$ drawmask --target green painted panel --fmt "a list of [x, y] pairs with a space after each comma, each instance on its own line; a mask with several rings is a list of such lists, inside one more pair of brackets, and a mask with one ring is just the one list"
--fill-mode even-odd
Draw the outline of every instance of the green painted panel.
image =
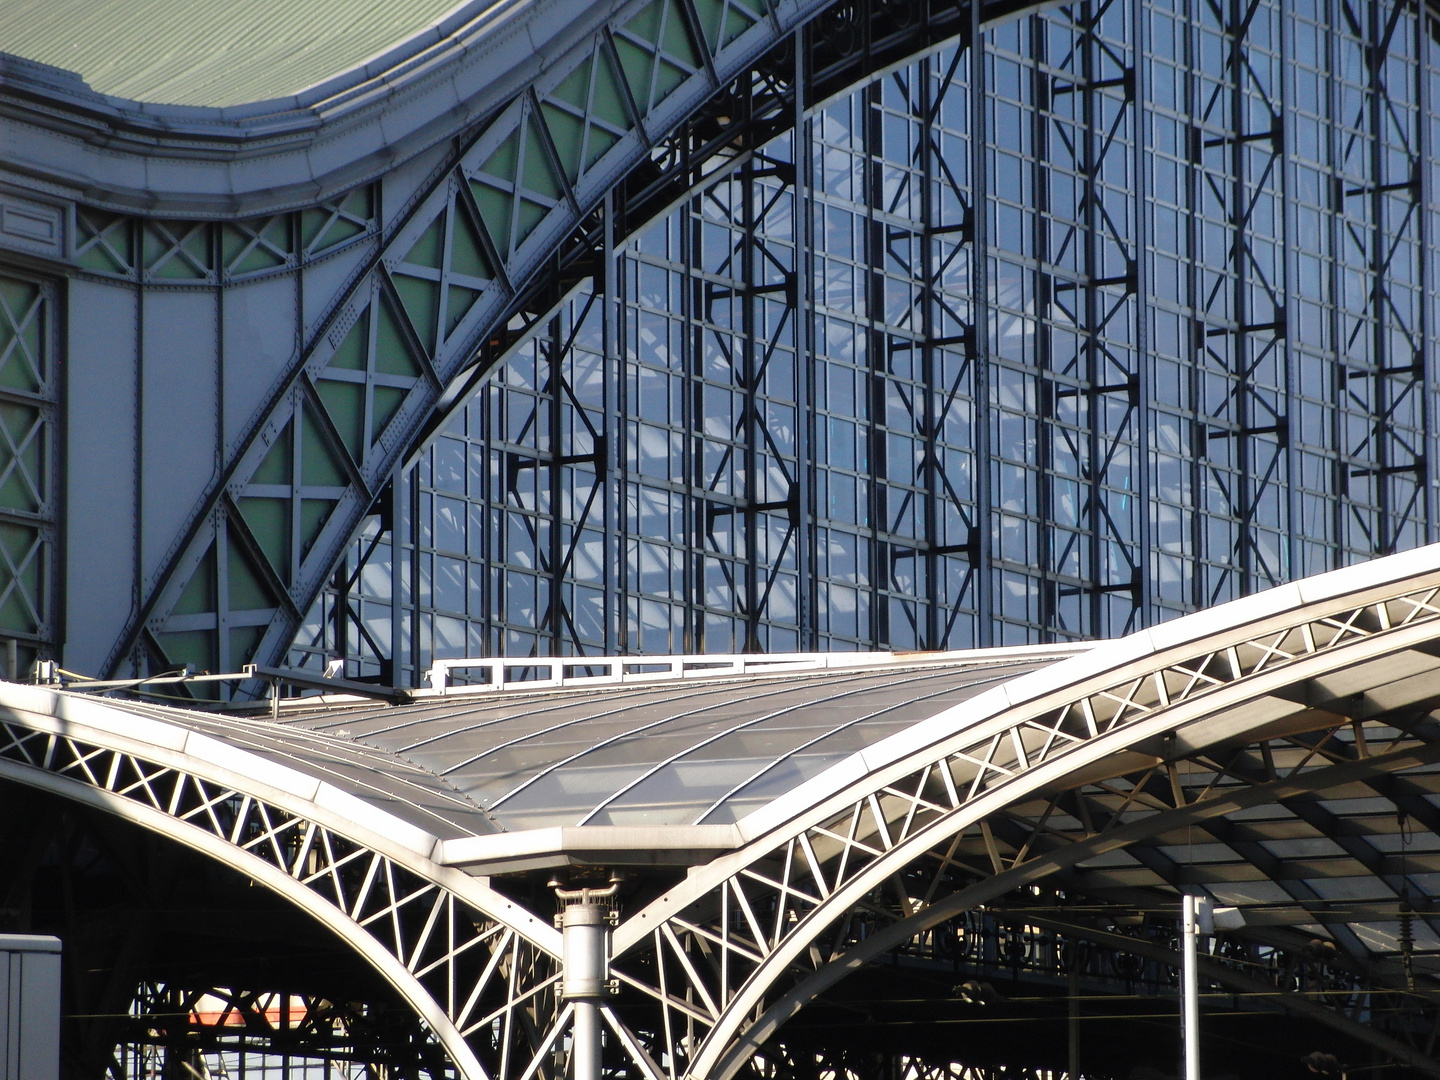
[[275, 607], [274, 598], [244, 547], [232, 539], [229, 545], [228, 585], [230, 610], [239, 611], [263, 610]]
[[251, 480], [251, 484], [282, 485], [288, 486], [292, 484], [293, 476], [291, 454], [291, 429], [288, 423], [266, 455]]
[[480, 291], [453, 284], [447, 287], [446, 300], [445, 333], [447, 337], [452, 334], [464, 317], [482, 295]]
[[658, 45], [662, 32], [665, 13], [663, 0], [655, 0], [641, 9], [624, 27], [627, 32], [652, 45]]
[[499, 179], [511, 182], [515, 180], [518, 161], [518, 132], [513, 132], [508, 135], [480, 168], [480, 171]]
[[686, 27], [684, 18], [677, 4], [670, 0], [666, 5], [665, 35], [663, 43], [665, 54], [687, 65], [692, 72], [701, 66], [701, 57]]
[[173, 615], [195, 615], [215, 612], [218, 604], [218, 594], [215, 570], [215, 552], [213, 544], [205, 554], [191, 579], [184, 589], [173, 610]]
[[548, 95], [549, 98], [571, 105], [582, 113], [588, 111], [588, 99], [593, 55], [588, 57]]
[[307, 499], [301, 502], [301, 523], [300, 527], [302, 551], [302, 555], [308, 552], [318, 537], [335, 506], [334, 501]]
[[445, 215], [442, 211], [429, 225], [401, 261], [433, 269], [440, 269], [443, 261], [443, 250]]
[[301, 247], [312, 255], [333, 249], [364, 233], [374, 215], [374, 199], [372, 187], [366, 186], [350, 192], [337, 202], [301, 211], [299, 227]]
[[291, 502], [287, 499], [248, 497], [239, 500], [239, 509], [251, 534], [280, 578], [289, 581], [291, 529], [290, 524]]
[[393, 283], [418, 337], [427, 348], [433, 348], [438, 321], [440, 285], [438, 281], [417, 278], [397, 272], [392, 277]]
[[584, 158], [582, 164], [583, 168], [587, 170], [593, 166], [603, 155], [619, 141], [619, 136], [613, 134], [607, 130], [591, 124], [588, 129], [588, 136]]
[[78, 262], [88, 269], [109, 274], [127, 274], [132, 270], [133, 256], [133, 220], [127, 217], [88, 209], [77, 208], [76, 217], [77, 240], [76, 249]]
[[[0, 546], [4, 549], [6, 560], [0, 567], [0, 629], [32, 634], [39, 632], [40, 626], [32, 612], [42, 610], [42, 598], [39, 593], [42, 573], [39, 530], [27, 526], [4, 522], [0, 527]], [[12, 573], [11, 566], [17, 567], [18, 573]]]
[[184, 222], [147, 222], [142, 225], [142, 265], [158, 277], [171, 280], [204, 280], [213, 266], [210, 248], [210, 231], [207, 225]]
[[548, 103], [543, 103], [541, 109], [556, 147], [563, 171], [572, 184], [579, 179], [584, 144], [585, 124], [583, 120]]
[[551, 165], [535, 123], [527, 121], [522, 183], [525, 189], [553, 200], [560, 199], [563, 190], [559, 179]]
[[[163, 633], [156, 635], [160, 645], [165, 652], [167, 660], [177, 667], [188, 666], [199, 672], [215, 672], [219, 666], [215, 631], [195, 630]], [[218, 692], [201, 684], [202, 692], [200, 696], [210, 696]]]
[[623, 74], [637, 103], [642, 114], [648, 114], [651, 106], [650, 95], [650, 88], [656, 60], [653, 54], [628, 40], [618, 37], [615, 43]]
[[366, 369], [366, 351], [368, 343], [369, 312], [367, 308], [359, 317], [333, 355], [328, 367], [349, 370], [362, 371]]
[[220, 230], [222, 263], [230, 273], [240, 274], [260, 271], [286, 265], [286, 255], [292, 251], [289, 222], [283, 215], [266, 219], [253, 219], [237, 223], [221, 223]]
[[312, 253], [333, 247], [362, 233], [365, 227], [358, 223], [336, 215], [330, 208], [322, 207], [302, 210], [300, 222], [300, 231], [302, 246]]
[[452, 230], [450, 267], [453, 272], [483, 280], [493, 279], [494, 272], [485, 254], [479, 233], [467, 214], [458, 211], [454, 216]]
[[229, 647], [230, 667], [237, 669], [255, 659], [257, 650], [264, 635], [265, 627], [261, 626], [233, 627], [229, 632]]
[[500, 253], [504, 256], [510, 252], [514, 196], [508, 192], [502, 191], [485, 182], [471, 180], [470, 187], [485, 226]]
[[419, 378], [421, 372], [420, 366], [412, 354], [406, 339], [401, 331], [395, 314], [388, 298], [382, 298], [379, 307], [376, 335], [376, 352], [374, 362], [374, 370], [381, 373]]
[[41, 412], [38, 407], [5, 401], [0, 404], [0, 424], [4, 430], [4, 439], [0, 446], [0, 502], [0, 508], [39, 513], [42, 507], [42, 498], [36, 486], [41, 482], [42, 446], [40, 435]]
[[317, 391], [336, 429], [355, 462], [360, 463], [364, 461], [365, 437], [364, 384], [321, 379], [317, 385]]
[[657, 103], [667, 97], [684, 82], [691, 72], [676, 66], [663, 59], [659, 60], [655, 89], [655, 102]]
[[378, 439], [403, 404], [408, 392], [399, 388], [376, 385], [373, 390], [372, 419], [372, 441]]
[[619, 129], [629, 130], [632, 126], [629, 112], [625, 106], [619, 74], [608, 52], [600, 51], [594, 70], [594, 86], [590, 109], [592, 115]]
[[41, 393], [44, 372], [43, 319], [40, 307], [40, 289], [36, 284], [0, 276], [0, 386], [32, 393]]
[[301, 480], [305, 486], [335, 487], [346, 486], [347, 480], [344, 470], [327, 443], [314, 419], [307, 411], [303, 417], [301, 447]]
[[757, 21], [763, 12], [754, 10], [759, 6], [758, 0], [743, 4], [729, 0], [695, 0], [697, 13], [708, 47], [714, 52], [731, 43]]
[[548, 212], [549, 208], [526, 199], [521, 199], [516, 224], [516, 244], [520, 243], [533, 232]]

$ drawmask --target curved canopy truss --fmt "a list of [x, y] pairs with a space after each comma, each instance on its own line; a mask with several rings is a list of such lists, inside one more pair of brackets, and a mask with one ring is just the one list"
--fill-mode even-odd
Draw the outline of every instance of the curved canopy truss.
[[[1431, 713], [1440, 701], [1440, 549], [1431, 547], [1285, 586], [1018, 675], [886, 734], [738, 820], [732, 841], [669, 887], [663, 874], [630, 896], [612, 942], [621, 993], [604, 1012], [615, 1052], [648, 1077], [734, 1077], [793, 1017], [851, 973], [882, 955], [930, 950], [973, 912], [1163, 962], [1174, 954], [1164, 942], [1136, 939], [1081, 901], [1153, 911], [1173, 905], [1179, 890], [1201, 890], [1247, 911], [1250, 922], [1237, 947], [1211, 961], [1205, 978], [1239, 993], [1266, 984], [1281, 1007], [1329, 1025], [1430, 1076], [1440, 1067], [1404, 1025], [1293, 994], [1282, 957], [1306, 949], [1351, 996], [1406, 995], [1440, 975], [1435, 844], [1415, 839], [1440, 832], [1440, 732]], [[324, 736], [242, 719], [224, 727], [206, 716], [8, 685], [0, 698], [0, 772], [7, 779], [112, 812], [233, 867], [308, 912], [360, 954], [408, 1001], [466, 1078], [552, 1076], [571, 1014], [557, 996], [559, 936], [535, 909], [546, 895], [479, 875], [506, 869], [502, 860], [446, 857], [495, 827], [441, 782], [335, 730]], [[598, 859], [562, 851], [586, 828], [536, 832], [572, 863], [644, 864], [610, 834]], [[1045, 911], [1021, 902], [1039, 884], [1055, 890]], [[652, 845], [664, 828], [634, 829], [635, 846]]]

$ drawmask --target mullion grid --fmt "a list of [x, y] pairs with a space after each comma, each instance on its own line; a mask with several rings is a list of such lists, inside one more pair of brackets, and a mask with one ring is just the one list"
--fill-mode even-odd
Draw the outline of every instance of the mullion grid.
[[1293, 525], [1294, 575], [1305, 576], [1341, 565], [1339, 539], [1345, 528], [1342, 494], [1345, 488], [1339, 456], [1343, 368], [1333, 360], [1339, 328], [1337, 245], [1340, 225], [1336, 210], [1337, 181], [1332, 174], [1338, 133], [1335, 124], [1335, 49], [1329, 0], [1300, 0], [1285, 14], [1291, 42], [1286, 90], [1289, 164], [1287, 174], [1293, 284], [1287, 304], [1287, 330], [1296, 374], [1292, 392], [1295, 422], [1291, 425], [1293, 502], [1298, 516]]
[[616, 418], [625, 469], [625, 491], [621, 508], [626, 534], [622, 557], [624, 587], [621, 640], [624, 652], [686, 652], [694, 631], [694, 614], [689, 603], [691, 553], [685, 541], [693, 525], [686, 493], [692, 473], [687, 424], [690, 412], [685, 393], [693, 348], [686, 339], [685, 318], [690, 309], [686, 265], [691, 246], [681, 215], [672, 215], [650, 227], [620, 260], [623, 295], [621, 299], [624, 351], [620, 361], [628, 407]]
[[923, 648], [934, 638], [933, 531], [928, 515], [933, 452], [933, 381], [923, 319], [926, 264], [929, 260], [926, 207], [929, 158], [926, 59], [869, 86], [863, 123], [866, 158], [868, 217], [865, 225], [868, 287], [864, 299], [869, 319], [869, 462], [873, 474], [871, 514], [875, 535], [871, 576], [881, 591], [872, 604], [875, 638], [894, 648]]
[[1139, 376], [1135, 321], [1132, 183], [1129, 171], [1136, 120], [1128, 12], [1123, 4], [1096, 3], [1031, 17], [994, 33], [990, 53], [995, 194], [991, 197], [992, 352], [997, 459], [992, 466], [998, 511], [996, 605], [1004, 640], [1119, 634], [1138, 626], [1140, 563], [1137, 551], [1135, 411]]
[[871, 509], [873, 484], [877, 483], [868, 431], [870, 412], [870, 333], [865, 321], [865, 307], [855, 301], [865, 295], [869, 220], [865, 123], [869, 114], [868, 96], [854, 93], [824, 108], [811, 122], [817, 144], [811, 194], [815, 242], [812, 289], [816, 331], [812, 345], [816, 376], [816, 428], [817, 582], [820, 644], [830, 648], [862, 648], [875, 640], [875, 539]]
[[1197, 362], [1196, 493], [1203, 512], [1194, 540], [1201, 557], [1196, 578], [1196, 605], [1208, 605], [1278, 583], [1289, 575], [1288, 546], [1281, 541], [1290, 528], [1281, 486], [1288, 480], [1283, 453], [1289, 425], [1284, 345], [1283, 198], [1279, 6], [1262, 0], [1228, 4], [1204, 0], [1191, 23], [1196, 60], [1192, 106], [1196, 126], [1192, 188], [1197, 264], [1191, 283], [1191, 304], [1196, 313], [1193, 348]]
[[1424, 539], [1423, 346], [1421, 319], [1418, 58], [1422, 28], [1412, 4], [1357, 4], [1336, 0], [1335, 34], [1339, 64], [1336, 168], [1340, 175], [1340, 236], [1337, 254], [1341, 276], [1338, 347], [1345, 360], [1341, 390], [1342, 482], [1346, 505], [1340, 523], [1345, 562], [1412, 546]]
[[[697, 455], [697, 486], [703, 490], [697, 598], [704, 622], [698, 633], [702, 651], [783, 650], [798, 648], [799, 581], [795, 573], [800, 541], [797, 510], [797, 417], [795, 213], [797, 202], [788, 135], [770, 145], [695, 203], [696, 244], [706, 245], [703, 259], [691, 261], [699, 343], [697, 403], [707, 436]], [[722, 406], [720, 423], [705, 402], [707, 393]]]
[[[800, 646], [961, 645], [975, 640], [972, 563], [987, 528], [999, 542], [994, 601], [1002, 641], [1112, 634], [1327, 565], [1415, 542], [1426, 510], [1421, 492], [1418, 222], [1412, 176], [1422, 147], [1413, 90], [1433, 74], [1417, 65], [1419, 23], [1410, 8], [1356, 9], [1360, 30], [1337, 18], [1339, 0], [1311, 9], [1295, 4], [1179, 0], [1144, 7], [1145, 48], [1127, 40], [1130, 13], [1123, 3], [1098, 3], [1037, 16], [989, 31], [988, 63], [1002, 55], [1025, 70], [1025, 94], [991, 91], [1019, 109], [1012, 126], [991, 115], [997, 138], [1019, 127], [1032, 141], [1015, 186], [996, 174], [987, 252], [973, 252], [965, 52], [948, 46], [816, 113], [811, 204], [817, 244], [806, 297], [815, 310], [816, 450], [815, 578], [803, 584], [770, 573], [796, 548], [784, 489], [797, 475], [783, 432], [793, 389], [748, 383], [777, 335], [788, 341], [795, 288], [785, 215], [792, 213], [785, 148], [766, 149], [651, 232], [669, 237], [662, 257], [640, 242], [620, 257], [622, 341], [659, 319], [679, 368], [624, 359], [630, 402], [609, 415], [621, 523], [589, 543], [615, 565], [642, 562], [654, 572], [624, 588], [622, 650], [787, 647], [794, 595], [813, 587], [822, 624]], [[1307, 75], [1347, 71], [1344, 40], [1388, 42], [1397, 56], [1315, 101], [1280, 80], [1282, 20], [1291, 34], [1308, 18], [1335, 56]], [[514, 641], [484, 636], [484, 650], [538, 648], [567, 606], [539, 593], [571, 590], [563, 565], [572, 541], [546, 538], [551, 567], [511, 567], [537, 581], [533, 600], [514, 609]], [[1149, 157], [1144, 315], [1134, 291], [1137, 225], [1129, 178], [1110, 164]], [[995, 467], [996, 510], [974, 511], [976, 422], [1009, 458]], [[986, 351], [968, 328], [975, 258], [986, 257], [996, 311]], [[658, 307], [640, 297], [641, 268], [664, 264], [672, 278]], [[1368, 349], [1387, 348], [1385, 365], [1337, 358], [1358, 325]], [[663, 424], [638, 399], [652, 368], [667, 385]], [[972, 392], [974, 354], [989, 351], [993, 392], [977, 407]], [[505, 556], [512, 518], [491, 516], [484, 548]], [[1146, 432], [1135, 430], [1137, 389], [1150, 376], [1155, 400]], [[1148, 569], [1134, 555], [1142, 511], [1156, 540]], [[725, 268], [706, 259], [712, 229], [728, 232]], [[655, 477], [641, 463], [652, 428], [661, 431]], [[1137, 611], [1141, 571], [1151, 573], [1154, 610]], [[1154, 481], [1151, 506], [1136, 506], [1142, 468]], [[1006, 329], [1018, 329], [1020, 357], [1006, 355]], [[1142, 316], [1149, 373], [1136, 357]], [[1019, 244], [999, 217], [1016, 211]], [[704, 307], [734, 307], [719, 324]]]

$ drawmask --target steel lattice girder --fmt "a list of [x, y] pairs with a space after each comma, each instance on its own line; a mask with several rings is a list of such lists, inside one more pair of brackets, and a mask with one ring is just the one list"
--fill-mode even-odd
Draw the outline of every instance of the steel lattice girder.
[[[1212, 822], [1233, 811], [1440, 761], [1440, 732], [1425, 714], [1437, 696], [1430, 674], [1440, 641], [1440, 549], [1432, 547], [1284, 587], [1132, 636], [993, 689], [853, 756], [744, 820], [745, 847], [715, 860], [625, 920], [615, 933], [617, 973], [626, 987], [653, 1003], [657, 1032], [706, 1031], [689, 1058], [688, 1076], [731, 1076], [786, 1017], [866, 960], [967, 909], [1101, 853], [1135, 846], [1179, 824]], [[117, 814], [241, 871], [324, 923], [399, 990], [468, 1078], [548, 1076], [547, 1059], [570, 1017], [555, 994], [558, 933], [481, 880], [435, 862], [438, 841], [355, 796], [183, 727], [183, 713], [169, 721], [50, 691], [10, 686], [0, 702], [0, 776]], [[1047, 824], [1059, 798], [1086, 785], [1106, 785], [1147, 814], [1066, 829]], [[662, 1075], [639, 1032], [608, 1008], [605, 1021], [636, 1067], [653, 1080]], [[1236, 748], [1289, 740], [1305, 752], [1288, 774], [1248, 762]], [[875, 891], [902, 873], [924, 880], [892, 902]], [[1177, 765], [1203, 761], [1216, 745], [1236, 752], [1186, 777]], [[1360, 692], [1328, 697], [1320, 681], [1339, 672]], [[849, 937], [850, 919], [862, 909], [880, 921], [858, 940]]]
[[[213, 592], [223, 599], [232, 574], [251, 597], [236, 623], [259, 631], [252, 659], [277, 663], [396, 464], [443, 402], [458, 392], [479, 351], [500, 328], [523, 314], [553, 261], [594, 247], [595, 211], [608, 192], [624, 186], [632, 225], [678, 182], [682, 188], [736, 139], [788, 128], [796, 116], [794, 84], [753, 66], [769, 53], [793, 46], [793, 32], [827, 8], [818, 0], [635, 0], [600, 30], [546, 69], [500, 113], [456, 140], [462, 150], [394, 220], [373, 261], [338, 297], [205, 496], [103, 667], [111, 673], [146, 654], [165, 663], [160, 633], [224, 630], [229, 610], [208, 611], [194, 600]], [[893, 12], [876, 9], [848, 51], [817, 38], [814, 62], [827, 70], [815, 87], [841, 83], [968, 27], [967, 13], [937, 4], [935, 13], [905, 11], [884, 40], [874, 31]], [[686, 123], [712, 97], [737, 80], [774, 86], [766, 113], [696, 142]], [[291, 558], [266, 560], [275, 527], [291, 538]], [[984, 13], [993, 17], [1024, 5], [998, 3]]]
[[[686, 1075], [728, 1078], [790, 1016], [821, 991], [868, 960], [966, 909], [1104, 851], [1125, 847], [1188, 820], [1209, 820], [1240, 808], [1440, 759], [1438, 732], [1382, 734], [1394, 718], [1378, 709], [1371, 749], [1397, 737], [1403, 748], [1336, 764], [1327, 756], [1303, 775], [1263, 778], [1242, 792], [1178, 791], [1168, 811], [1132, 825], [1064, 838], [1062, 851], [1050, 851], [1043, 815], [1007, 863], [985, 821], [1038, 792], [1138, 774], [1131, 791], [1137, 797], [1157, 769], [1175, 783], [1174, 763], [1215, 743], [1263, 739], [1309, 708], [1285, 695], [1322, 673], [1410, 650], [1432, 648], [1440, 629], [1440, 576], [1424, 575], [1409, 588], [1336, 596], [1293, 610], [1289, 617], [1223, 626], [1247, 606], [1246, 600], [1127, 639], [1144, 658], [1114, 664], [1098, 650], [1086, 659], [1105, 666], [1104, 674], [1049, 692], [1045, 685], [1061, 668], [1039, 675], [1034, 697], [1012, 701], [1023, 679], [999, 692], [988, 718], [978, 702], [967, 703], [965, 730], [955, 735], [933, 729], [933, 745], [881, 762], [873, 752], [846, 777], [827, 774], [830, 790], [796, 793], [755, 816], [777, 822], [809, 795], [812, 805], [772, 834], [707, 866], [620, 925], [615, 948], [624, 982], [657, 1001], [666, 1025], [708, 1027]], [[876, 889], [917, 865], [930, 883], [921, 897], [900, 897], [898, 909], [881, 913], [886, 927], [851, 943], [847, 922], [861, 904], [874, 913]], [[983, 835], [990, 863], [983, 883], [945, 895], [944, 879], [953, 868], [976, 872], [956, 852], [966, 834]], [[655, 984], [627, 970], [625, 959], [650, 954], [675, 985]], [[1201, 640], [1172, 637], [1187, 622], [1221, 628]], [[693, 946], [720, 953], [719, 963], [701, 966], [688, 959]], [[1333, 716], [1331, 728], [1371, 723], [1370, 718]], [[773, 922], [758, 923], [755, 911], [775, 912]], [[1303, 596], [1304, 583], [1274, 591]], [[898, 744], [928, 741], [916, 730]], [[777, 998], [776, 985], [794, 985]]]

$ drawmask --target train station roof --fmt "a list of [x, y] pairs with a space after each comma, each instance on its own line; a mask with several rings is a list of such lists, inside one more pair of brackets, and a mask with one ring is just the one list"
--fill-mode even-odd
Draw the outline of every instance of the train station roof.
[[25, 0], [0, 5], [0, 43], [12, 55], [77, 73], [98, 93], [141, 102], [216, 107], [287, 97], [374, 58], [444, 20], [453, 8], [474, 6], [452, 0], [244, 0]]

